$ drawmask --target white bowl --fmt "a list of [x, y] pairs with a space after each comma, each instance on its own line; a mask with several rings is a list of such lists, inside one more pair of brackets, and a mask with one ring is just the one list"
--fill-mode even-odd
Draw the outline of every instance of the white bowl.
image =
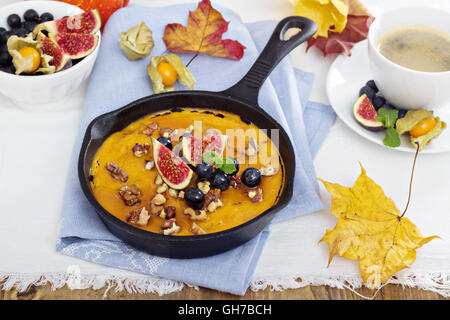
[[417, 109], [421, 108], [436, 109], [450, 104], [450, 96], [447, 91], [450, 86], [450, 71], [444, 72], [427, 72], [417, 71], [403, 67], [385, 58], [377, 49], [377, 45], [380, 37], [392, 30], [405, 26], [411, 26], [424, 25], [444, 32], [450, 35], [450, 13], [443, 10], [427, 7], [403, 7], [401, 8], [386, 12], [377, 17], [370, 28], [368, 36], [368, 44], [369, 64], [376, 84], [382, 94], [389, 102], [398, 107], [409, 109]]
[[[99, 42], [97, 48], [88, 56], [73, 66], [65, 70], [53, 74], [32, 76], [28, 75], [16, 75], [0, 71], [0, 92], [11, 99], [19, 106], [28, 109], [36, 110], [41, 109], [47, 109], [49, 106], [73, 92], [80, 86], [82, 82], [88, 78], [92, 70], [98, 54], [101, 40], [100, 30], [99, 33]], [[81, 13], [83, 10], [75, 6], [61, 2], [55, 1], [22, 1], [6, 6], [0, 8], [0, 25], [8, 29], [7, 22], [7, 17], [14, 12], [23, 18], [24, 12], [29, 9], [34, 9], [40, 14], [45, 12], [49, 12], [54, 15], [55, 20], [63, 17]]]

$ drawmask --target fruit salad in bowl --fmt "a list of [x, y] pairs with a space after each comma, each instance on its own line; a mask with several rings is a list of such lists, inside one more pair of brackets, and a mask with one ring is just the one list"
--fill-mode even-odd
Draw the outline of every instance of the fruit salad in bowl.
[[18, 105], [27, 109], [37, 109], [61, 107], [60, 100], [67, 95], [75, 91], [90, 74], [98, 54], [101, 38], [100, 30], [101, 24], [99, 13], [95, 10], [85, 12], [77, 7], [65, 3], [50, 1], [33, 1], [31, 2], [21, 2], [0, 8], [0, 92], [11, 99]]

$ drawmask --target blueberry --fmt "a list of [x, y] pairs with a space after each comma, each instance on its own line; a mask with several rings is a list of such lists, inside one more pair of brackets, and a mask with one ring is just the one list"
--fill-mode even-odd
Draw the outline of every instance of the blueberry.
[[235, 158], [229, 157], [226, 158], [229, 159], [233, 162], [235, 166], [235, 170], [231, 173], [227, 174], [230, 176], [235, 175], [237, 172], [238, 174], [239, 169], [239, 165], [238, 161]]
[[12, 14], [8, 16], [7, 20], [7, 24], [12, 28], [20, 28], [21, 26], [21, 19], [19, 15], [15, 14]]
[[213, 175], [210, 181], [213, 188], [217, 188], [221, 190], [221, 191], [225, 191], [229, 186], [230, 182], [230, 177], [221, 171], [216, 171]]
[[27, 29], [23, 28], [20, 28], [15, 30], [15, 33], [18, 37], [22, 37], [23, 38], [27, 36], [29, 32]]
[[23, 28], [25, 28], [28, 32], [32, 32], [36, 26], [37, 24], [36, 22], [32, 21], [26, 21], [25, 23], [24, 21]]
[[204, 203], [205, 198], [203, 193], [200, 189], [196, 188], [191, 188], [185, 191], [185, 193], [184, 198], [189, 206], [196, 210], [198, 210], [202, 208]]
[[15, 68], [11, 63], [11, 65], [4, 67], [0, 68], [2, 69], [2, 71], [12, 74], [16, 73], [15, 72]]
[[380, 96], [376, 96], [372, 101], [372, 103], [376, 110], [377, 110], [383, 106], [386, 102], [385, 98]]
[[375, 94], [376, 93], [379, 91], [376, 85], [374, 80], [369, 80], [366, 84], [367, 87], [369, 87], [374, 90]]
[[167, 138], [163, 136], [162, 136], [157, 139], [157, 140], [166, 147], [171, 150], [172, 150], [172, 143], [169, 138]]
[[4, 32], [5, 30], [6, 32], [6, 29], [2, 27], [0, 27], [0, 33]]
[[365, 86], [361, 88], [359, 92], [359, 96], [363, 96], [361, 95], [366, 94], [371, 101], [375, 96], [376, 95], [375, 91], [371, 88], [367, 86]]
[[407, 112], [408, 112], [408, 110], [400, 109], [398, 113], [398, 119], [400, 119], [405, 117]]
[[40, 17], [40, 23], [45, 22], [51, 21], [55, 19], [54, 18], [52, 14], [47, 12], [43, 13]]
[[9, 36], [10, 35], [8, 31], [2, 31], [4, 32], [0, 32], [0, 44], [6, 44], [7, 40], [8, 40]]
[[10, 56], [8, 52], [4, 52], [0, 53], [0, 65], [4, 66], [5, 67], [10, 65], [12, 61], [12, 57]]
[[187, 137], [194, 136], [190, 133], [187, 132], [183, 134], [179, 137], [179, 141], [180, 140], [184, 137]]
[[200, 180], [203, 181], [208, 180], [212, 177], [213, 171], [213, 169], [211, 165], [207, 163], [201, 163], [197, 165], [195, 169], [195, 172]]
[[382, 107], [386, 109], [397, 109], [395, 107], [387, 103], [382, 106]]
[[255, 168], [250, 167], [245, 170], [242, 175], [241, 178], [242, 183], [248, 187], [252, 188], [258, 186], [261, 181], [262, 176], [259, 170]]
[[28, 9], [24, 14], [24, 18], [25, 20], [30, 22], [32, 21], [37, 22], [39, 20], [39, 16], [37, 12], [33, 9]]

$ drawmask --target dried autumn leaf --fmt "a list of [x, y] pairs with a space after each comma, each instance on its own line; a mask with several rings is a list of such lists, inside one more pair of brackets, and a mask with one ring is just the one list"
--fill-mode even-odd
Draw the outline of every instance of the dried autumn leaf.
[[348, 8], [344, 0], [289, 0], [295, 8], [295, 15], [306, 17], [317, 23], [318, 30], [314, 36], [314, 38], [318, 36], [327, 37], [330, 30], [338, 32], [343, 32], [347, 22]]
[[332, 197], [332, 212], [339, 220], [333, 230], [327, 230], [325, 235], [320, 241], [326, 242], [329, 246], [329, 265], [336, 254], [351, 259], [359, 261], [361, 275], [365, 283], [374, 288], [386, 281], [396, 272], [409, 266], [413, 263], [416, 257], [416, 250], [438, 236], [424, 238], [417, 227], [407, 218], [402, 216], [392, 200], [386, 197], [381, 187], [366, 175], [366, 171], [361, 165], [361, 173], [354, 186], [350, 188], [321, 180]]
[[327, 36], [319, 36], [308, 40], [307, 51], [311, 46], [315, 46], [321, 50], [325, 56], [328, 54], [343, 54], [349, 56], [351, 55], [351, 50], [355, 44], [367, 38], [368, 33], [370, 26], [374, 19], [363, 5], [358, 0], [347, 0], [346, 3], [349, 9], [345, 28], [340, 32], [329, 31]]
[[203, 53], [208, 55], [226, 58], [236, 60], [240, 60], [243, 56], [245, 47], [237, 41], [228, 39], [223, 40], [222, 35], [227, 31], [229, 22], [224, 20], [220, 12], [212, 8], [209, 0], [202, 0], [195, 11], [189, 12], [188, 23], [187, 27], [177, 23], [174, 23], [166, 25], [163, 38], [168, 50], [175, 52], [194, 53]]

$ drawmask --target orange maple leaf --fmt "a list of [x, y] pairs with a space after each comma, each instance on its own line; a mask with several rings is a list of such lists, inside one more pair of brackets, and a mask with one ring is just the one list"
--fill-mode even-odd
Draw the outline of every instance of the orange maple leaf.
[[177, 23], [174, 23], [166, 25], [163, 38], [168, 50], [175, 52], [194, 53], [203, 53], [212, 56], [221, 57], [236, 60], [240, 60], [243, 56], [245, 47], [236, 40], [226, 39], [222, 39], [222, 35], [227, 31], [229, 22], [225, 21], [220, 13], [212, 7], [209, 0], [202, 0], [195, 11], [190, 11], [189, 14], [187, 27]]

